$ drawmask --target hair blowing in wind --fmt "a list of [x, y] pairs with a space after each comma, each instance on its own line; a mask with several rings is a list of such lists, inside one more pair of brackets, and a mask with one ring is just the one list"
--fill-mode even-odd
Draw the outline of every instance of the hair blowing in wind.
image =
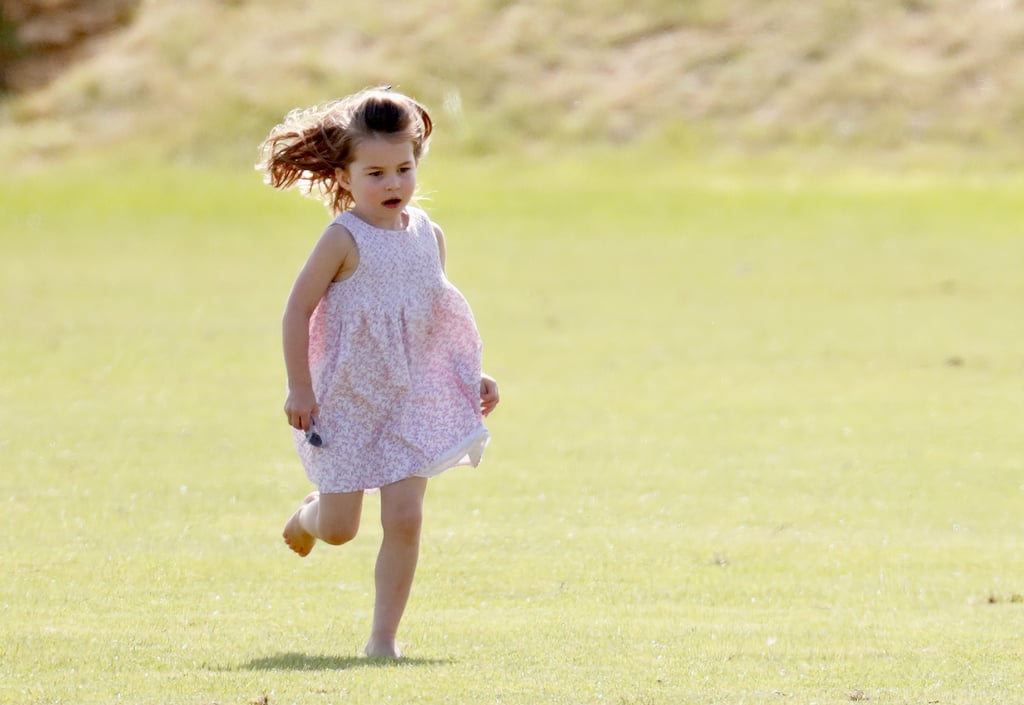
[[352, 195], [337, 181], [338, 170], [345, 170], [354, 158], [355, 148], [361, 140], [371, 137], [384, 137], [411, 141], [416, 162], [426, 153], [433, 125], [427, 109], [414, 99], [386, 88], [375, 88], [365, 90], [343, 99], [289, 113], [281, 124], [275, 126], [260, 147], [260, 159], [256, 168], [265, 172], [265, 182], [278, 189], [296, 187], [304, 194], [315, 197], [324, 202], [333, 213], [337, 214], [352, 207]]

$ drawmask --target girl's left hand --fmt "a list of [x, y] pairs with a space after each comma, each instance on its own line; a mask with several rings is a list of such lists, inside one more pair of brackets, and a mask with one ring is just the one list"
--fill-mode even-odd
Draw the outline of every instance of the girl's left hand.
[[483, 416], [488, 416], [498, 404], [500, 399], [498, 385], [495, 379], [486, 374], [483, 374], [480, 387], [481, 409]]

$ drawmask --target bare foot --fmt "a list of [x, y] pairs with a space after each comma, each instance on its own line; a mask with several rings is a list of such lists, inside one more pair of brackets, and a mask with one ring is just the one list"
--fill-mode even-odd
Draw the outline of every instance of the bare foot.
[[378, 640], [371, 638], [364, 650], [367, 657], [374, 658], [384, 658], [399, 659], [403, 656], [397, 644], [394, 640]]
[[308, 556], [316, 541], [315, 537], [303, 529], [300, 518], [303, 507], [318, 498], [318, 492], [311, 492], [303, 501], [302, 505], [296, 510], [286, 524], [283, 533], [284, 540], [288, 547], [302, 557]]

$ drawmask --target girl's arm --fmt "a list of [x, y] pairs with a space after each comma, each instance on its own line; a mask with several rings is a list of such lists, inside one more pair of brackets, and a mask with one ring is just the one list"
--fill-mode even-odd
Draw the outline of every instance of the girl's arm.
[[[499, 403], [500, 396], [497, 382], [494, 378], [484, 373], [482, 376], [480, 389], [481, 405], [481, 409], [484, 416], [489, 415]], [[437, 242], [442, 271], [445, 269], [446, 255], [446, 248], [443, 231], [436, 223], [432, 223], [434, 232]]]
[[296, 279], [286, 305], [282, 321], [283, 350], [288, 381], [288, 394], [284, 408], [289, 424], [297, 429], [308, 430], [313, 416], [318, 410], [309, 367], [309, 319], [331, 282], [354, 270], [356, 247], [350, 232], [339, 224], [331, 224], [323, 233]]

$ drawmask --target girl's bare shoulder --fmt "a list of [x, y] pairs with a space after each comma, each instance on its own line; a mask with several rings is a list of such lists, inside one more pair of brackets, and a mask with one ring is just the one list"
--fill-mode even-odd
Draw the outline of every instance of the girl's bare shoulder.
[[355, 249], [356, 245], [356, 241], [350, 230], [340, 220], [335, 219], [326, 227], [321, 235], [321, 241], [326, 241], [333, 248]]

